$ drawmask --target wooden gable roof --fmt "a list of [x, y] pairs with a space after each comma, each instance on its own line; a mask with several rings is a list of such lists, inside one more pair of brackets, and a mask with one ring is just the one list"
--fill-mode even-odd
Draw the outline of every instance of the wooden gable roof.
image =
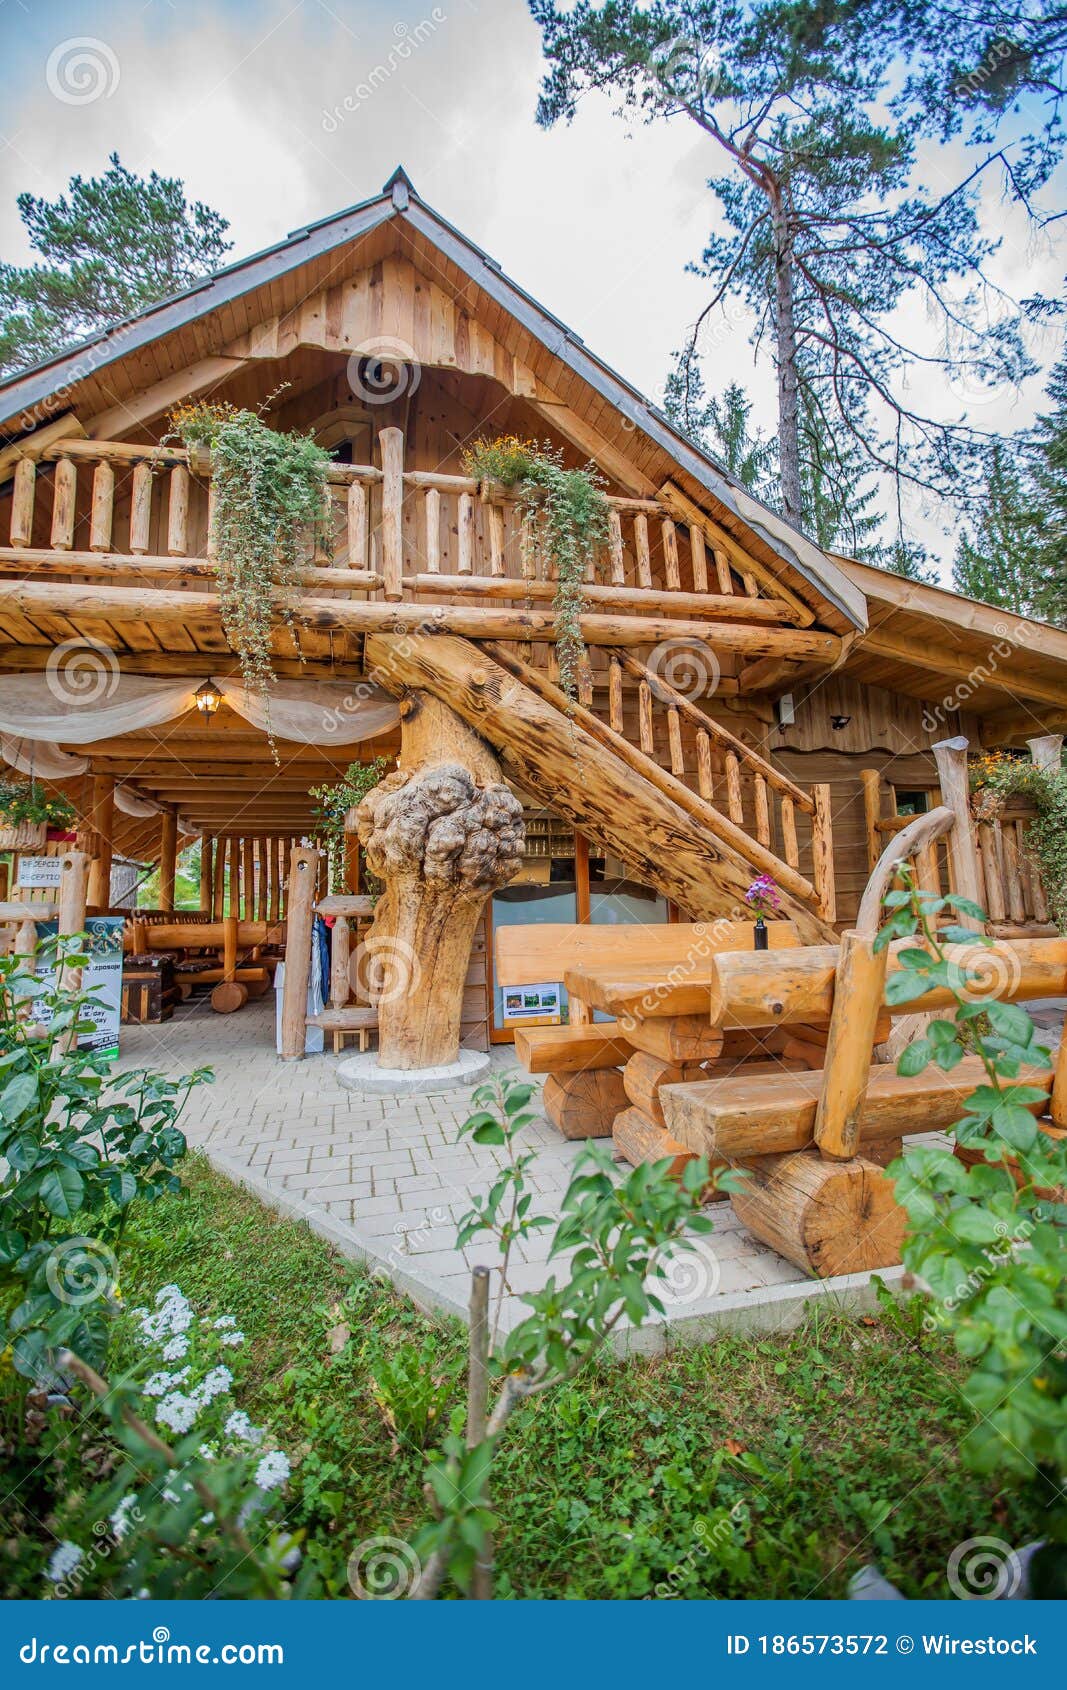
[[203, 283], [0, 385], [0, 428], [11, 441], [44, 427], [107, 439], [147, 428], [183, 397], [210, 390], [255, 360], [276, 358], [300, 344], [349, 353], [375, 341], [411, 347], [418, 361], [488, 376], [529, 401], [560, 432], [634, 494], [697, 504], [774, 579], [803, 599], [823, 624], [842, 633], [866, 626], [866, 599], [847, 572], [773, 512], [752, 499], [715, 461], [677, 433], [665, 417], [503, 272], [497, 263], [420, 199], [402, 170], [395, 173], [378, 197], [292, 234], [282, 243], [206, 278]]

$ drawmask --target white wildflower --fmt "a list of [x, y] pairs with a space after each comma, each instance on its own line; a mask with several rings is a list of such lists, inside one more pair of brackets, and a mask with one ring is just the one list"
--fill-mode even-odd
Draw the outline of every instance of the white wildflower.
[[116, 1540], [121, 1541], [133, 1528], [134, 1522], [129, 1516], [138, 1514], [138, 1499], [136, 1493], [131, 1493], [122, 1499], [110, 1517], [110, 1523]]
[[245, 1340], [245, 1335], [241, 1332], [237, 1331], [225, 1334], [221, 1341], [224, 1346], [231, 1347], [236, 1347], [241, 1345]]
[[164, 1398], [159, 1404], [156, 1410], [156, 1422], [169, 1427], [174, 1433], [179, 1434], [189, 1431], [195, 1423], [200, 1404], [193, 1395], [189, 1395], [176, 1391]]
[[225, 1432], [234, 1440], [252, 1445], [259, 1445], [264, 1435], [264, 1429], [254, 1425], [245, 1410], [236, 1410], [230, 1414], [225, 1423]]
[[284, 1484], [289, 1477], [291, 1469], [288, 1458], [282, 1451], [272, 1451], [265, 1455], [258, 1464], [254, 1475], [255, 1483], [259, 1489], [266, 1491], [274, 1489]]
[[198, 1406], [206, 1406], [218, 1396], [226, 1393], [232, 1384], [234, 1376], [227, 1367], [220, 1365], [211, 1369], [200, 1384], [196, 1386], [190, 1396]]
[[177, 1335], [169, 1340], [162, 1350], [162, 1357], [164, 1361], [172, 1362], [184, 1358], [189, 1349], [189, 1339], [182, 1335]]
[[215, 1329], [220, 1330], [236, 1326], [236, 1318], [232, 1315], [224, 1315], [217, 1318], [213, 1323]]
[[170, 1373], [164, 1370], [151, 1375], [142, 1388], [142, 1392], [145, 1396], [154, 1397], [162, 1397], [184, 1381], [189, 1376], [190, 1368], [186, 1367], [178, 1372]]
[[47, 1570], [47, 1577], [54, 1583], [61, 1583], [72, 1574], [84, 1558], [84, 1551], [69, 1540], [64, 1540], [58, 1546], [51, 1556]]

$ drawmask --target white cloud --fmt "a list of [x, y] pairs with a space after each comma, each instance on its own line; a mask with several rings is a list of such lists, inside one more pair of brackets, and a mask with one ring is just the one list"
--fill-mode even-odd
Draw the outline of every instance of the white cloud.
[[[669, 357], [706, 299], [706, 286], [684, 268], [698, 256], [717, 212], [705, 182], [716, 162], [690, 126], [626, 126], [603, 97], [586, 99], [574, 124], [544, 133], [533, 122], [540, 67], [538, 33], [520, 0], [404, 0], [396, 8], [370, 0], [278, 0], [265, 5], [246, 0], [119, 0], [96, 4], [59, 0], [16, 14], [5, 6], [4, 100], [0, 250], [14, 260], [28, 255], [14, 203], [18, 190], [54, 196], [74, 173], [96, 174], [116, 148], [129, 167], [183, 176], [189, 191], [229, 216], [237, 256], [271, 244], [290, 231], [373, 194], [401, 161], [424, 198], [501, 262], [505, 270], [650, 397], [659, 397]], [[985, 205], [989, 226], [1007, 236], [995, 273], [1010, 291], [1057, 291], [1063, 269], [1062, 247], [1034, 242], [1025, 221], [991, 194]], [[48, 91], [45, 66], [61, 41], [89, 37], [107, 44], [121, 71], [111, 91], [86, 104], [66, 104]], [[743, 325], [718, 336], [705, 370], [713, 388], [736, 378], [751, 389], [765, 427], [773, 422], [774, 371], [765, 352], [757, 370]], [[1038, 380], [1021, 399], [1010, 393], [971, 407], [978, 425], [1012, 429], [1029, 421], [1041, 392]], [[925, 539], [943, 552], [942, 519], [914, 505], [914, 518]], [[902, 314], [907, 328], [923, 327], [918, 308]], [[1055, 355], [1058, 333], [1038, 351], [1046, 359]]]

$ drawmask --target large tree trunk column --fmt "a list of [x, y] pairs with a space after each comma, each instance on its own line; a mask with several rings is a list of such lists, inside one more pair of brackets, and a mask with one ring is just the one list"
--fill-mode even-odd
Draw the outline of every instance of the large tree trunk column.
[[449, 708], [428, 694], [415, 692], [402, 701], [402, 748], [399, 768], [362, 800], [355, 817], [369, 869], [385, 886], [367, 942], [370, 996], [377, 1001], [379, 1020], [379, 1068], [408, 1070], [450, 1065], [458, 1060], [463, 992], [475, 930], [489, 895], [515, 877], [524, 852], [522, 807], [502, 780], [496, 758], [482, 740]]

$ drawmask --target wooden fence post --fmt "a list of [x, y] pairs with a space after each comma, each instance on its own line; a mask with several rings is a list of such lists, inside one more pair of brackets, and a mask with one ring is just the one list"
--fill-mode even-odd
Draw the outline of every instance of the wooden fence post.
[[[938, 771], [943, 804], [953, 812], [954, 824], [946, 839], [952, 891], [977, 903], [981, 900], [981, 881], [974, 826], [970, 808], [967, 763], [968, 740], [962, 736], [936, 743], [932, 748]], [[980, 931], [983, 924], [973, 917], [957, 914], [958, 924]]]
[[[90, 865], [89, 855], [79, 849], [65, 852], [61, 859], [57, 927], [59, 938], [84, 932], [86, 919], [87, 888]], [[72, 991], [77, 992], [81, 987], [82, 969], [64, 970], [64, 984]], [[77, 1037], [72, 1027], [65, 1037], [65, 1046], [69, 1050], [75, 1046]]]
[[290, 1061], [302, 1058], [305, 1050], [308, 985], [310, 976], [315, 897], [319, 852], [311, 847], [296, 846], [291, 852], [286, 913], [286, 941], [281, 1020], [281, 1055], [283, 1060]]

